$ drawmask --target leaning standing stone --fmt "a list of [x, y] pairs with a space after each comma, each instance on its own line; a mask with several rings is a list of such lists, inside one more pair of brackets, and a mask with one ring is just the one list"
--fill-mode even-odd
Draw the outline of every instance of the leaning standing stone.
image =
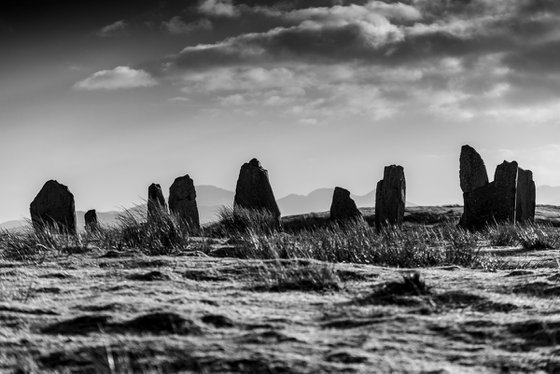
[[84, 214], [85, 226], [86, 232], [94, 232], [98, 230], [99, 229], [98, 222], [98, 218], [96, 212], [96, 210], [89, 210]]
[[182, 177], [176, 178], [169, 190], [169, 207], [170, 211], [178, 216], [193, 229], [198, 230], [200, 227], [199, 218], [199, 214], [196, 201], [196, 192], [193, 181], [188, 174]]
[[148, 220], [149, 222], [159, 217], [167, 211], [167, 206], [162, 192], [161, 185], [153, 183], [149, 186], [148, 193], [148, 202], [147, 206], [148, 214]]
[[391, 165], [384, 168], [384, 178], [378, 182], [376, 190], [375, 219], [376, 228], [379, 230], [383, 227], [389, 225], [401, 225], [404, 219], [406, 196], [406, 184], [403, 166]]
[[460, 185], [463, 192], [470, 192], [480, 187], [486, 186], [489, 182], [487, 171], [483, 160], [476, 150], [468, 145], [464, 145], [461, 149], [460, 158]]
[[241, 168], [237, 183], [234, 201], [234, 210], [239, 207], [251, 210], [268, 211], [279, 221], [280, 217], [280, 213], [268, 176], [268, 172], [263, 168], [258, 160], [255, 158], [249, 162], [244, 164]]
[[330, 219], [334, 221], [339, 221], [354, 220], [363, 217], [361, 213], [358, 209], [354, 201], [351, 197], [349, 191], [343, 188], [336, 187], [333, 194], [333, 198], [330, 210]]
[[61, 184], [54, 180], [49, 180], [42, 188], [30, 205], [30, 212], [33, 225], [36, 230], [40, 230], [44, 228], [52, 228], [60, 233], [76, 234], [76, 217], [74, 197], [67, 186]]

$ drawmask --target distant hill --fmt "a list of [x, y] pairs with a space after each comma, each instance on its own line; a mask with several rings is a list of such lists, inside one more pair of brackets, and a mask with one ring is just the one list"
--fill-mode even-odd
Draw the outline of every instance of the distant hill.
[[[324, 212], [329, 211], [334, 188], [320, 188], [306, 195], [291, 194], [278, 200], [279, 207], [283, 216], [287, 216], [317, 212]], [[235, 192], [209, 185], [196, 186], [197, 196], [197, 202], [201, 223], [204, 224], [217, 220], [219, 210], [224, 206], [232, 206]], [[351, 195], [358, 207], [366, 208], [370, 208], [374, 206], [375, 198], [375, 190], [363, 195]], [[96, 212], [97, 213], [100, 224], [106, 225], [113, 225], [118, 223], [118, 217], [121, 211]], [[1, 229], [13, 230], [27, 225], [26, 220], [16, 220], [7, 222], [0, 224]], [[84, 211], [77, 211], [77, 224], [79, 229], [84, 227]], [[130, 209], [141, 215], [146, 215], [146, 205], [142, 204]], [[407, 206], [416, 206], [414, 204], [407, 202]]]
[[[324, 212], [329, 210], [331, 205], [334, 188], [322, 188], [313, 191], [306, 195], [291, 194], [278, 200], [279, 207], [283, 216], [286, 216], [302, 214], [314, 212]], [[372, 191], [362, 196], [351, 195], [358, 207], [370, 207], [374, 206], [375, 198], [375, 191]]]
[[560, 205], [560, 186], [548, 186], [544, 185], [537, 188], [537, 204], [556, 205]]

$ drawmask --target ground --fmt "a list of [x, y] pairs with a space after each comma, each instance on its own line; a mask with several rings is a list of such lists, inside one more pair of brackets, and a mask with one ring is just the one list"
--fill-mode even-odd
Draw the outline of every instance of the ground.
[[307, 287], [278, 289], [266, 281], [267, 270], [278, 266], [278, 262], [210, 257], [195, 251], [177, 256], [145, 256], [138, 252], [117, 252], [97, 249], [85, 254], [53, 256], [36, 263], [0, 261], [0, 371], [5, 372], [130, 373], [134, 372], [273, 373], [385, 373], [402, 372], [425, 373], [467, 373], [560, 372], [560, 278], [560, 253], [556, 250], [526, 251], [519, 248], [485, 248], [497, 258], [510, 264], [508, 269], [469, 269], [456, 266], [418, 269], [420, 280], [409, 270], [353, 264], [322, 264], [312, 260], [284, 260], [283, 267], [323, 266], [335, 272], [336, 282], [316, 291]]

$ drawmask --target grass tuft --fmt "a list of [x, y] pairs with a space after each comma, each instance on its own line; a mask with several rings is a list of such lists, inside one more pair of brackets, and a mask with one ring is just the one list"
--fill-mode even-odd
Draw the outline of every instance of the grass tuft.
[[25, 230], [20, 232], [12, 232], [6, 231], [0, 232], [0, 248], [5, 259], [16, 261], [41, 262], [48, 256], [54, 254], [61, 254], [80, 253], [87, 250], [88, 243], [81, 240], [79, 236], [67, 233], [61, 233], [59, 229], [46, 225], [40, 228], [35, 229], [29, 224]]
[[274, 259], [306, 258], [329, 262], [344, 262], [361, 263], [406, 268], [449, 265], [480, 267], [480, 254], [475, 235], [460, 229], [453, 229], [447, 226], [436, 228], [423, 227], [405, 228], [389, 227], [378, 233], [365, 222], [358, 221], [341, 225], [332, 225], [326, 228], [307, 230], [292, 234], [277, 232], [266, 234], [250, 231], [240, 237], [241, 248], [239, 249], [240, 257], [245, 258]]
[[258, 234], [269, 234], [278, 231], [279, 227], [277, 218], [270, 212], [266, 210], [254, 210], [237, 207], [235, 209], [231, 207], [223, 207], [218, 211], [219, 221], [216, 230], [219, 235], [241, 235], [250, 232]]
[[489, 242], [491, 246], [496, 246], [500, 247], [505, 246], [516, 246], [518, 243], [518, 227], [514, 224], [499, 224], [489, 225], [484, 232], [483, 235], [488, 238]]
[[275, 292], [298, 291], [312, 291], [316, 292], [329, 291], [338, 291], [340, 288], [340, 280], [334, 269], [334, 265], [330, 264], [308, 261], [296, 261], [285, 262], [287, 261], [276, 261], [270, 264], [266, 264], [260, 268], [256, 277], [258, 284], [252, 288], [262, 291]]

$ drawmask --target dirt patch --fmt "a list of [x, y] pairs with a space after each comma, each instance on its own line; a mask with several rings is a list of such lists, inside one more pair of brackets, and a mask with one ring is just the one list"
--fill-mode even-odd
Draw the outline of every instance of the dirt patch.
[[510, 324], [507, 330], [515, 336], [522, 338], [525, 342], [521, 344], [521, 349], [531, 349], [536, 347], [551, 346], [557, 346], [560, 342], [560, 321], [545, 321], [529, 320]]
[[86, 315], [62, 321], [49, 325], [39, 330], [44, 334], [61, 335], [86, 335], [95, 332], [100, 332], [106, 329], [109, 323], [110, 317], [109, 315], [104, 315], [101, 314], [97, 315]]
[[200, 319], [203, 323], [211, 325], [217, 328], [230, 328], [235, 326], [235, 323], [229, 318], [225, 316], [221, 315], [211, 314], [207, 314], [209, 315], [205, 315]]
[[156, 281], [167, 281], [171, 280], [171, 278], [168, 274], [155, 270], [157, 271], [153, 271], [145, 273], [131, 274], [133, 275], [128, 276], [128, 279], [136, 281], [143, 281], [147, 282]]
[[434, 295], [433, 299], [439, 307], [454, 309], [471, 308], [474, 310], [481, 312], [509, 312], [518, 309], [518, 306], [510, 303], [501, 303], [492, 301], [487, 298], [482, 296], [461, 291], [449, 291], [441, 294]]
[[514, 293], [522, 293], [527, 294], [532, 296], [545, 297], [552, 297], [560, 296], [560, 287], [550, 283], [538, 281], [532, 283], [519, 285], [513, 288]]
[[30, 315], [56, 315], [60, 314], [55, 311], [49, 309], [37, 308], [32, 308], [23, 306], [19, 307], [20, 306], [14, 306], [0, 305], [0, 312], [17, 313], [25, 314]]
[[57, 335], [85, 335], [96, 332], [122, 332], [140, 334], [151, 334], [155, 335], [164, 334], [180, 334], [184, 335], [193, 334], [200, 334], [202, 329], [193, 322], [180, 315], [173, 313], [156, 312], [156, 313], [145, 314], [130, 320], [122, 322], [112, 322], [110, 315], [86, 315], [55, 323], [41, 329], [41, 333]]
[[378, 277], [378, 274], [360, 272], [358, 271], [337, 269], [336, 272], [337, 276], [339, 277], [341, 281], [345, 282], [352, 281], [358, 282], [362, 281], [366, 281], [374, 279]]
[[38, 276], [40, 277], [38, 278], [55, 279], [71, 279], [75, 277], [71, 275], [72, 274], [61, 272], [58, 272], [54, 273], [50, 273]]
[[181, 274], [183, 278], [195, 281], [221, 282], [229, 281], [230, 279], [217, 271], [212, 269], [213, 270], [189, 270]]
[[201, 333], [201, 329], [192, 321], [178, 314], [162, 312], [156, 312], [137, 317], [131, 320], [125, 322], [112, 324], [111, 327], [112, 330], [134, 333], [167, 334], [176, 334], [187, 335], [191, 334], [196, 335]]
[[363, 354], [360, 354], [352, 351], [344, 350], [339, 350], [330, 353], [326, 355], [325, 359], [330, 362], [334, 362], [350, 364], [360, 364], [364, 363], [368, 361], [368, 357]]
[[533, 271], [527, 270], [515, 270], [506, 275], [506, 277], [513, 277], [522, 276], [533, 275], [534, 273]]
[[359, 298], [354, 301], [359, 304], [390, 304], [406, 306], [412, 306], [422, 304], [424, 303], [426, 298], [424, 296], [430, 295], [430, 288], [427, 286], [419, 273], [413, 272], [414, 273], [402, 274], [403, 278], [402, 281], [396, 281], [390, 282], [377, 286], [375, 290], [367, 296]]

